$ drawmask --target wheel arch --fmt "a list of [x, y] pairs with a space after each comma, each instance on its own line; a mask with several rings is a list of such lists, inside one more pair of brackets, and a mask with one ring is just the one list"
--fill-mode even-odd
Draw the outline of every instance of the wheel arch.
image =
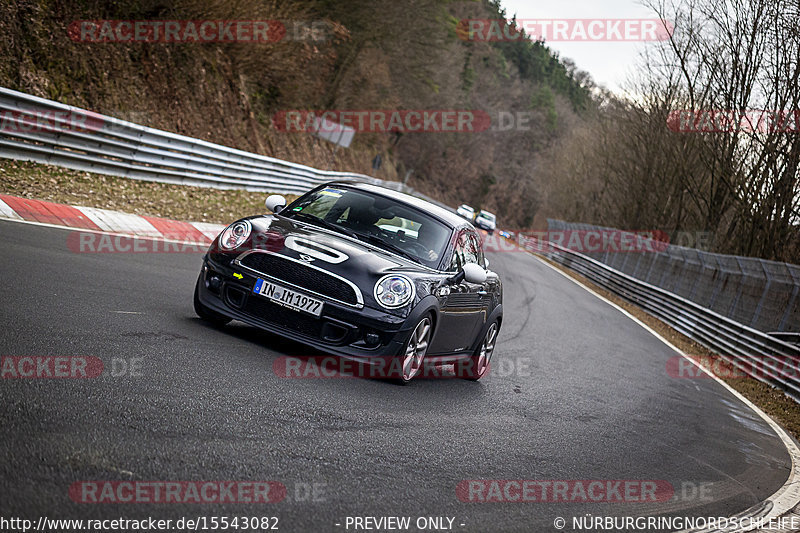
[[498, 335], [503, 321], [503, 311], [502, 304], [498, 304], [489, 315], [483, 326], [480, 330], [480, 332], [476, 337], [472, 346], [472, 351], [477, 350], [484, 338], [490, 326], [494, 321], [498, 321]]

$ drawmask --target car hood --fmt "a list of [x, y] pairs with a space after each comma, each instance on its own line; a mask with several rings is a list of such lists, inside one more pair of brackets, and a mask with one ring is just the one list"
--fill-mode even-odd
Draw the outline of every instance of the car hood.
[[364, 276], [372, 277], [399, 271], [408, 272], [431, 272], [417, 263], [379, 247], [353, 239], [343, 234], [301, 221], [295, 221], [285, 217], [267, 215], [249, 218], [253, 231], [247, 250], [266, 251], [301, 261], [337, 274], [358, 283], [363, 280], [374, 284], [374, 279], [364, 280]]

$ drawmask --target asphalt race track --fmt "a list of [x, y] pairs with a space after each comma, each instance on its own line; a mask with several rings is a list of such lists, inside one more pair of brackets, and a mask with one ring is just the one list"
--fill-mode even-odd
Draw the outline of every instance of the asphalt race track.
[[[191, 295], [201, 261], [200, 254], [76, 254], [67, 248], [67, 230], [1, 221], [0, 356], [95, 356], [103, 360], [106, 372], [96, 379], [4, 379], [0, 382], [1, 516], [68, 518], [171, 518], [207, 516], [278, 516], [280, 531], [345, 531], [347, 516], [451, 517], [455, 531], [555, 531], [553, 520], [580, 515], [657, 515], [730, 516], [766, 499], [786, 481], [792, 464], [782, 442], [764, 421], [712, 379], [672, 378], [665, 368], [675, 353], [633, 321], [529, 255], [518, 252], [490, 254], [491, 267], [504, 279], [505, 318], [491, 373], [477, 384], [459, 379], [419, 380], [406, 387], [370, 379], [286, 379], [273, 373], [273, 362], [280, 356], [312, 354], [310, 350], [237, 323], [216, 330], [194, 316]], [[251, 504], [97, 504], [72, 502], [68, 492], [72, 483], [87, 480], [272, 480], [285, 484], [288, 494], [283, 502]], [[462, 480], [509, 480], [665, 480], [675, 489], [670, 501], [609, 503], [539, 502], [460, 502], [455, 490]]]

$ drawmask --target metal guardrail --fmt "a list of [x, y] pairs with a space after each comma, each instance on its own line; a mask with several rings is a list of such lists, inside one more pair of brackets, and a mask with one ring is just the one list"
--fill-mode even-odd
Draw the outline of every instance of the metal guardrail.
[[741, 371], [762, 381], [779, 387], [796, 401], [800, 402], [800, 347], [794, 345], [737, 322], [673, 293], [633, 277], [587, 256], [552, 243], [524, 242], [525, 249], [537, 252], [566, 267], [584, 276], [601, 287], [637, 305], [685, 335], [719, 354], [722, 358]]
[[[617, 270], [676, 294], [740, 323], [763, 332], [792, 332], [800, 334], [800, 265], [749, 257], [721, 254], [669, 243], [663, 243], [652, 251], [617, 253], [608, 247], [597, 251], [572, 248]], [[635, 237], [634, 233], [606, 227], [548, 219], [549, 231], [573, 232], [589, 234], [596, 232], [621, 236]]]
[[352, 179], [379, 185], [417, 196], [452, 210], [447, 206], [418, 193], [402, 183], [386, 181], [362, 174], [328, 171], [236, 149], [140, 125], [5, 88], [0, 87], [0, 157], [50, 164], [79, 170], [148, 181], [229, 189], [301, 194], [323, 182], [339, 179]]

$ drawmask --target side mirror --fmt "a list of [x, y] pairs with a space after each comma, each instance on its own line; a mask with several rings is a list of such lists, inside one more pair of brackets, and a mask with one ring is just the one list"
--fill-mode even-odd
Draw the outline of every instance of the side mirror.
[[278, 214], [287, 204], [286, 198], [281, 195], [271, 195], [266, 198], [265, 203], [266, 208], [271, 212]]
[[486, 269], [475, 263], [468, 263], [463, 266], [464, 278], [467, 282], [477, 284], [481, 284], [485, 282], [487, 277]]
[[479, 265], [475, 263], [467, 263], [460, 271], [448, 278], [446, 278], [440, 282], [439, 286], [453, 285], [457, 285], [465, 280], [470, 283], [481, 284], [485, 282], [487, 278], [487, 272]]

